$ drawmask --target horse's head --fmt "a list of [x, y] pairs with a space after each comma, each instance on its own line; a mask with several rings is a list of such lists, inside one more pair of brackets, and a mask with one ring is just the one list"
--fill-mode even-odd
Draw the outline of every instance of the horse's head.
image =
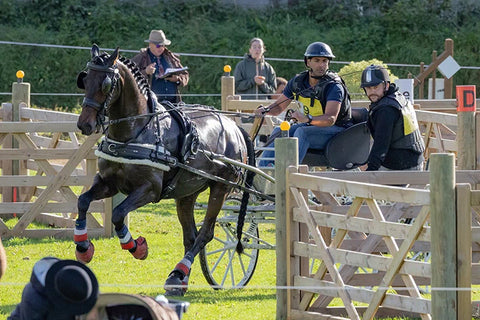
[[94, 44], [91, 50], [91, 61], [87, 63], [86, 70], [80, 72], [77, 78], [77, 86], [81, 89], [85, 89], [85, 94], [82, 106], [82, 111], [78, 120], [77, 125], [84, 135], [89, 135], [99, 130], [101, 122], [107, 108], [114, 98], [116, 85], [119, 78], [119, 73], [117, 65], [117, 61], [119, 57], [119, 47], [110, 55], [106, 53], [99, 54], [99, 50], [98, 46]]

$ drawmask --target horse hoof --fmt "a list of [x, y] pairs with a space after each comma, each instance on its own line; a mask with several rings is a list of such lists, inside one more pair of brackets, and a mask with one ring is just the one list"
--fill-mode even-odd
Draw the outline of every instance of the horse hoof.
[[143, 260], [147, 258], [148, 254], [148, 245], [146, 240], [144, 237], [140, 237], [135, 240], [136, 244], [136, 249], [133, 253], [132, 251], [131, 253], [136, 259]]
[[184, 296], [187, 290], [187, 283], [182, 280], [181, 279], [180, 275], [180, 271], [175, 270], [170, 273], [170, 274], [165, 283], [164, 288], [166, 292], [165, 291], [165, 296]]
[[76, 260], [85, 264], [89, 263], [92, 259], [94, 254], [95, 249], [93, 243], [89, 241], [89, 245], [86, 251], [82, 253], [76, 249], [75, 252]]

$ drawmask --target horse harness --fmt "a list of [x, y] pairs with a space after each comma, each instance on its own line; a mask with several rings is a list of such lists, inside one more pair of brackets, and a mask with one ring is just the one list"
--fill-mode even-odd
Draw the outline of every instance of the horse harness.
[[[213, 180], [267, 199], [273, 200], [273, 198], [258, 191], [192, 167], [187, 164], [189, 160], [194, 158], [198, 152], [204, 154], [206, 158], [213, 162], [223, 158], [222, 156], [212, 152], [198, 149], [199, 141], [195, 125], [185, 114], [178, 109], [170, 107], [168, 111], [177, 122], [181, 124], [184, 138], [179, 151], [180, 159], [170, 154], [171, 153], [158, 143], [154, 145], [131, 143], [118, 142], [104, 137], [100, 143], [95, 153], [99, 157], [116, 162], [149, 165], [168, 172], [172, 168], [179, 168], [185, 171], [179, 170], [169, 182], [162, 192], [161, 198], [167, 198], [175, 189], [177, 183], [186, 171], [190, 172], [208, 179]], [[155, 117], [158, 122], [158, 115]]]
[[[156, 134], [156, 145], [136, 143], [134, 141], [120, 142], [108, 138], [105, 134], [95, 153], [99, 157], [116, 162], [147, 165], [159, 168], [161, 170], [168, 171], [172, 168], [180, 168], [184, 170], [204, 177], [259, 196], [269, 197], [255, 190], [195, 168], [186, 164], [189, 159], [194, 159], [199, 150], [212, 162], [221, 157], [210, 152], [198, 149], [199, 145], [198, 133], [194, 123], [182, 112], [170, 103], [165, 104], [167, 111], [180, 126], [183, 138], [178, 151], [180, 158], [173, 156], [167, 149], [162, 146], [159, 131], [159, 116], [162, 112], [156, 112], [157, 102], [149, 88], [146, 93], [150, 115], [139, 115], [143, 116], [152, 116], [149, 121], [134, 140], [153, 125], [151, 120], [155, 119]], [[94, 60], [87, 63], [86, 69], [102, 71], [107, 74], [102, 83], [102, 92], [107, 96], [105, 101], [101, 104], [91, 99], [85, 97], [82, 103], [82, 107], [87, 105], [97, 110], [97, 122], [103, 126], [107, 123], [111, 124], [116, 122], [129, 120], [129, 118], [114, 120], [105, 122], [106, 109], [110, 103], [116, 86], [120, 77], [117, 65], [107, 66], [96, 64]], [[161, 198], [166, 198], [174, 189], [184, 172], [179, 169], [162, 192]], [[77, 78], [77, 87], [85, 89], [83, 79], [88, 71], [81, 71]], [[125, 58], [121, 56], [120, 61], [128, 63]]]

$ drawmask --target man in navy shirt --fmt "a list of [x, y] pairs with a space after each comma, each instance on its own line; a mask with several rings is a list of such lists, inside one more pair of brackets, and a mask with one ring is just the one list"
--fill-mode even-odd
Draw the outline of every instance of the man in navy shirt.
[[179, 74], [173, 74], [164, 78], [166, 68], [182, 68], [180, 60], [177, 56], [166, 47], [172, 43], [167, 38], [162, 30], [152, 30], [148, 40], [144, 40], [148, 43], [148, 48], [142, 48], [139, 54], [133, 57], [132, 61], [136, 63], [141, 72], [146, 76], [153, 92], [157, 94], [159, 102], [166, 100], [176, 104], [181, 101], [179, 87], [184, 87], [188, 84], [189, 78], [188, 72], [184, 71]]
[[[254, 112], [258, 115], [264, 114], [278, 115], [286, 109], [292, 100], [296, 100], [303, 105], [303, 110], [297, 110], [291, 116], [298, 121], [289, 129], [289, 136], [298, 138], [299, 154], [299, 162], [301, 163], [309, 148], [318, 149], [324, 149], [328, 141], [335, 135], [351, 125], [351, 106], [348, 91], [342, 79], [335, 73], [329, 70], [329, 62], [335, 57], [329, 45], [322, 42], [314, 42], [308, 46], [304, 55], [304, 60], [307, 70], [290, 79], [282, 94], [274, 103], [267, 107], [261, 107]], [[264, 151], [263, 158], [274, 158], [274, 151]], [[264, 160], [260, 162], [260, 166], [267, 166], [272, 161]], [[271, 135], [276, 134], [280, 128], [275, 128]]]
[[374, 142], [369, 155], [367, 171], [386, 170], [422, 170], [423, 166], [425, 145], [418, 126], [415, 111], [410, 101], [407, 100], [394, 84], [390, 82], [388, 71], [384, 67], [377, 65], [370, 65], [362, 72], [361, 86], [371, 102], [369, 109], [369, 113], [367, 124]]

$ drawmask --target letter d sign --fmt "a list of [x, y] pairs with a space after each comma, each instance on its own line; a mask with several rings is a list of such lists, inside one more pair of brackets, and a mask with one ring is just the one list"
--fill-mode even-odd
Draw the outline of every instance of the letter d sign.
[[460, 85], [456, 87], [457, 112], [476, 112], [476, 85]]

